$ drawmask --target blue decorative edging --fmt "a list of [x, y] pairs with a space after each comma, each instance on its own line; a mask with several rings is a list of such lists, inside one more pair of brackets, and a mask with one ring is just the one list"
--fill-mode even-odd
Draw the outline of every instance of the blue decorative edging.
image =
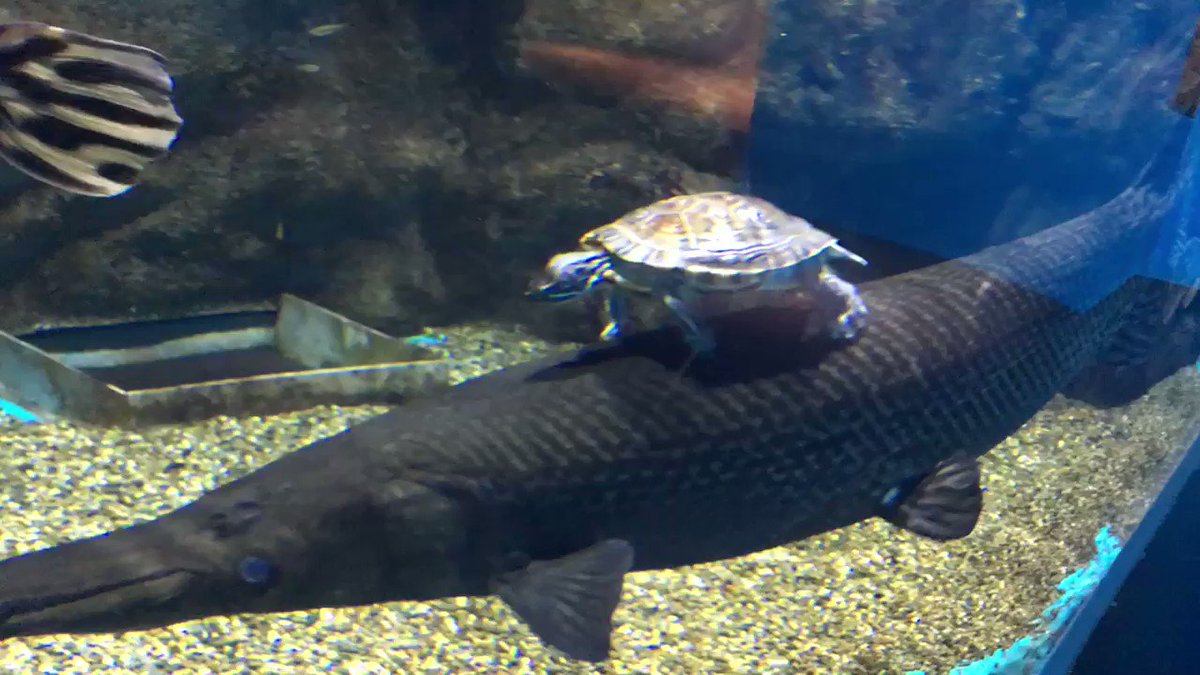
[[[1040, 630], [1018, 641], [1007, 649], [1000, 649], [984, 659], [962, 665], [951, 671], [950, 675], [1015, 675], [1037, 671], [1039, 667], [1049, 656], [1055, 644], [1055, 639], [1079, 607], [1103, 579], [1122, 548], [1120, 542], [1107, 525], [1095, 537], [1097, 554], [1087, 566], [1075, 572], [1059, 583], [1057, 587], [1062, 593], [1059, 599], [1047, 608], [1042, 614]], [[925, 675], [924, 671], [910, 671], [905, 675]]]
[[405, 338], [403, 342], [416, 346], [427, 348], [435, 348], [443, 345], [449, 340], [446, 336], [434, 333], [425, 333], [427, 334], [418, 335]]
[[41, 421], [39, 417], [31, 412], [13, 403], [4, 400], [0, 400], [0, 412], [15, 418], [24, 423], [37, 423]]

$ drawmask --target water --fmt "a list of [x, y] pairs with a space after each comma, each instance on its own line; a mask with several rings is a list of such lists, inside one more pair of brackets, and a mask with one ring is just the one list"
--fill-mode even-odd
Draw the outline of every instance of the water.
[[[282, 293], [296, 294], [389, 335], [404, 336], [450, 360], [454, 382], [592, 341], [601, 327], [594, 303], [529, 303], [523, 291], [551, 254], [571, 249], [584, 232], [678, 191], [736, 190], [763, 197], [835, 234], [871, 264], [837, 271], [864, 289], [875, 316], [926, 337], [902, 348], [932, 373], [927, 391], [882, 380], [887, 359], [862, 359], [845, 389], [792, 388], [811, 428], [872, 412], [874, 390], [895, 406], [915, 400], [923, 414], [861, 429], [839, 442], [847, 462], [803, 485], [828, 514], [857, 512], [839, 489], [859, 476], [886, 476], [877, 458], [921, 454], [927, 472], [937, 452], [980, 447], [985, 507], [968, 537], [935, 543], [875, 517], [733, 559], [628, 575], [615, 619], [609, 673], [929, 673], [1032, 672], [1102, 577], [1200, 428], [1195, 305], [1169, 312], [1196, 276], [1194, 174], [1200, 163], [1200, 130], [1171, 107], [1197, 13], [1189, 2], [905, 2], [499, 0], [495, 2], [362, 0], [76, 2], [41, 0], [10, 3], [4, 18], [41, 21], [153, 48], [167, 55], [183, 130], [168, 155], [148, 166], [136, 188], [112, 200], [73, 196], [5, 167], [0, 173], [0, 329], [14, 335], [40, 329], [271, 309]], [[12, 672], [287, 672], [400, 673], [595, 672], [549, 648], [497, 597], [396, 602], [200, 618], [135, 632], [15, 637], [0, 642], [0, 662]], [[0, 433], [0, 557], [11, 557], [154, 518], [311, 443], [385, 411], [381, 406], [321, 407], [263, 416], [231, 416], [140, 429], [87, 425], [15, 408]], [[52, 563], [32, 571], [0, 565], [0, 607], [21, 614], [40, 601], [83, 612], [91, 590], [143, 562], [148, 545], [112, 569]], [[651, 421], [637, 406], [619, 407], [630, 380], [605, 379], [621, 359], [597, 370], [596, 409], [557, 431], [565, 452]], [[330, 544], [305, 589], [366, 577], [370, 553]], [[648, 556], [657, 544], [717, 531], [736, 506], [699, 502], [690, 521], [634, 546]], [[950, 257], [979, 294], [956, 310], [935, 292], [952, 284], [933, 266]], [[990, 293], [1008, 293], [1039, 314], [962, 314]], [[728, 362], [804, 372], [820, 364], [774, 363], [768, 345]], [[254, 557], [279, 566], [284, 583], [309, 549], [272, 561], [274, 541], [265, 534]], [[766, 470], [723, 498], [791, 489]], [[748, 424], [725, 404], [696, 413], [696, 424]], [[718, 387], [701, 364], [662, 387]], [[499, 422], [495, 411], [452, 424], [443, 439]], [[655, 517], [658, 500], [637, 505], [628, 536]], [[345, 488], [334, 461], [316, 503]], [[879, 332], [847, 353], [890, 354]], [[402, 580], [420, 573], [396, 555], [382, 569]], [[0, 370], [5, 396], [16, 399], [20, 379]], [[1154, 280], [1126, 303], [1131, 275]], [[771, 449], [759, 437], [737, 451], [756, 456]], [[531, 389], [510, 382], [494, 406]], [[981, 406], [1012, 401], [1000, 422]], [[547, 396], [546, 408], [570, 407], [572, 400]], [[685, 353], [654, 354], [677, 367]], [[863, 488], [881, 499], [890, 483]], [[669, 318], [640, 306], [646, 321]], [[367, 527], [352, 518], [334, 530]]]

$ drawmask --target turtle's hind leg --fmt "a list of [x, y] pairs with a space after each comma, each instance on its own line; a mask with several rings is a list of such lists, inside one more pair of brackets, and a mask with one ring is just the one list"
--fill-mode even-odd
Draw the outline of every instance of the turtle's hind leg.
[[828, 269], [823, 269], [820, 276], [820, 282], [821, 286], [836, 296], [843, 304], [844, 308], [830, 327], [830, 336], [837, 340], [844, 341], [853, 340], [865, 324], [869, 311], [856, 286], [842, 279]]
[[684, 301], [675, 296], [667, 295], [663, 298], [664, 304], [671, 310], [683, 328], [686, 341], [697, 355], [707, 355], [713, 352], [715, 348], [715, 339], [710, 329], [701, 325], [692, 317], [691, 312]]

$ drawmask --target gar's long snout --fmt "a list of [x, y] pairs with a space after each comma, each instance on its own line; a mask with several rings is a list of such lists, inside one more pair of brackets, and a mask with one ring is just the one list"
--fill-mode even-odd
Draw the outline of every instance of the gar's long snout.
[[196, 570], [190, 570], [154, 540], [152, 526], [138, 526], [30, 553], [0, 562], [0, 637], [67, 632], [82, 633], [130, 630], [161, 624], [164, 617], [179, 613], [183, 608], [182, 598], [188, 590], [193, 590], [199, 576]]

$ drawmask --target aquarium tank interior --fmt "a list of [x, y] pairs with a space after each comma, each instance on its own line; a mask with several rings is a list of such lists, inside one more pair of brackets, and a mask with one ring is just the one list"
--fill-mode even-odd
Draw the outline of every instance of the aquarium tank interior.
[[[193, 0], [10, 0], [0, 11], [0, 559], [0, 669], [7, 673], [542, 673], [952, 675], [1120, 672], [1086, 643], [1114, 648], [1160, 628], [1110, 611], [1197, 585], [1184, 564], [1173, 586], [1122, 585], [1171, 513], [1200, 501], [1176, 498], [1200, 458], [1200, 185], [1200, 10], [1192, 0]], [[1188, 673], [1195, 663], [1148, 651], [1137, 673]]]

